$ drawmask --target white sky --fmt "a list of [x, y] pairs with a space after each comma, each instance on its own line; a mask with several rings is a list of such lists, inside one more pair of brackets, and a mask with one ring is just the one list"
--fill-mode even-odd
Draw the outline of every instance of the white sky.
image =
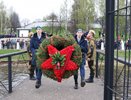
[[[30, 19], [28, 20], [33, 21], [37, 19], [41, 19], [45, 16], [50, 15], [51, 12], [55, 12], [58, 16], [59, 14], [60, 8], [64, 3], [65, 0], [3, 0], [4, 4], [6, 7], [8, 9], [12, 7], [13, 7], [13, 9], [17, 14], [18, 12], [19, 17], [21, 21], [24, 19]], [[68, 8], [71, 7], [71, 6], [73, 2], [73, 0], [67, 0], [68, 2]]]

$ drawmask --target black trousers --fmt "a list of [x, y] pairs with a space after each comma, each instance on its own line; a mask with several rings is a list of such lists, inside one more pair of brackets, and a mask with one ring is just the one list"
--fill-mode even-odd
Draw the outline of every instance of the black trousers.
[[30, 68], [29, 69], [29, 73], [30, 77], [33, 77], [34, 76], [35, 66], [34, 67], [31, 63], [31, 61], [29, 61]]
[[89, 59], [88, 64], [90, 71], [90, 78], [94, 78], [94, 73], [95, 75], [94, 70], [95, 70], [93, 66], [94, 66], [94, 60], [90, 60]]

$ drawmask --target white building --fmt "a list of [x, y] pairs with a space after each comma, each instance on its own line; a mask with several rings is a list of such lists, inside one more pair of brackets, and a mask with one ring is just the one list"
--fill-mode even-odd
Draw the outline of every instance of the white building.
[[18, 33], [18, 37], [28, 37], [28, 35], [31, 30], [31, 28], [17, 28]]

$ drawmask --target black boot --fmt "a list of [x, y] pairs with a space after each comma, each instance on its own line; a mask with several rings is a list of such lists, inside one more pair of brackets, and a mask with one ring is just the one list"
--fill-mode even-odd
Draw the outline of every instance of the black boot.
[[78, 84], [75, 84], [74, 89], [78, 89]]
[[86, 83], [93, 83], [94, 81], [94, 70], [91, 66], [90, 68], [90, 77], [84, 81], [86, 81]]
[[81, 87], [84, 87], [85, 85], [85, 80], [81, 80]]
[[41, 81], [39, 80], [37, 80], [35, 86], [37, 89], [41, 86]]
[[94, 77], [92, 77], [90, 76], [89, 78], [85, 80], [87, 84], [88, 83], [93, 83], [94, 81]]
[[34, 75], [34, 70], [35, 70], [33, 66], [31, 66], [30, 70], [29, 68], [30, 74], [29, 73], [30, 77], [30, 80], [36, 80], [35, 76]]
[[74, 89], [78, 89], [78, 73], [74, 75], [74, 79], [75, 83]]
[[94, 61], [92, 60], [88, 62], [88, 63], [90, 70], [90, 77], [87, 79], [86, 80], [87, 83], [93, 83], [94, 81], [94, 73], [95, 75], [93, 65]]
[[36, 79], [34, 75], [30, 75], [30, 80], [36, 80]]

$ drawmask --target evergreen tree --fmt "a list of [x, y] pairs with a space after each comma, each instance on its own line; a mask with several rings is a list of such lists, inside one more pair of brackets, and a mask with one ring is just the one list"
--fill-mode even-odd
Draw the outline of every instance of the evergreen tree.
[[[16, 28], [20, 27], [21, 26], [20, 23], [18, 14], [16, 12], [12, 12], [14, 13], [11, 13], [10, 17], [11, 27], [12, 28], [14, 32], [16, 32]], [[11, 30], [11, 32], [12, 32], [12, 31]]]

